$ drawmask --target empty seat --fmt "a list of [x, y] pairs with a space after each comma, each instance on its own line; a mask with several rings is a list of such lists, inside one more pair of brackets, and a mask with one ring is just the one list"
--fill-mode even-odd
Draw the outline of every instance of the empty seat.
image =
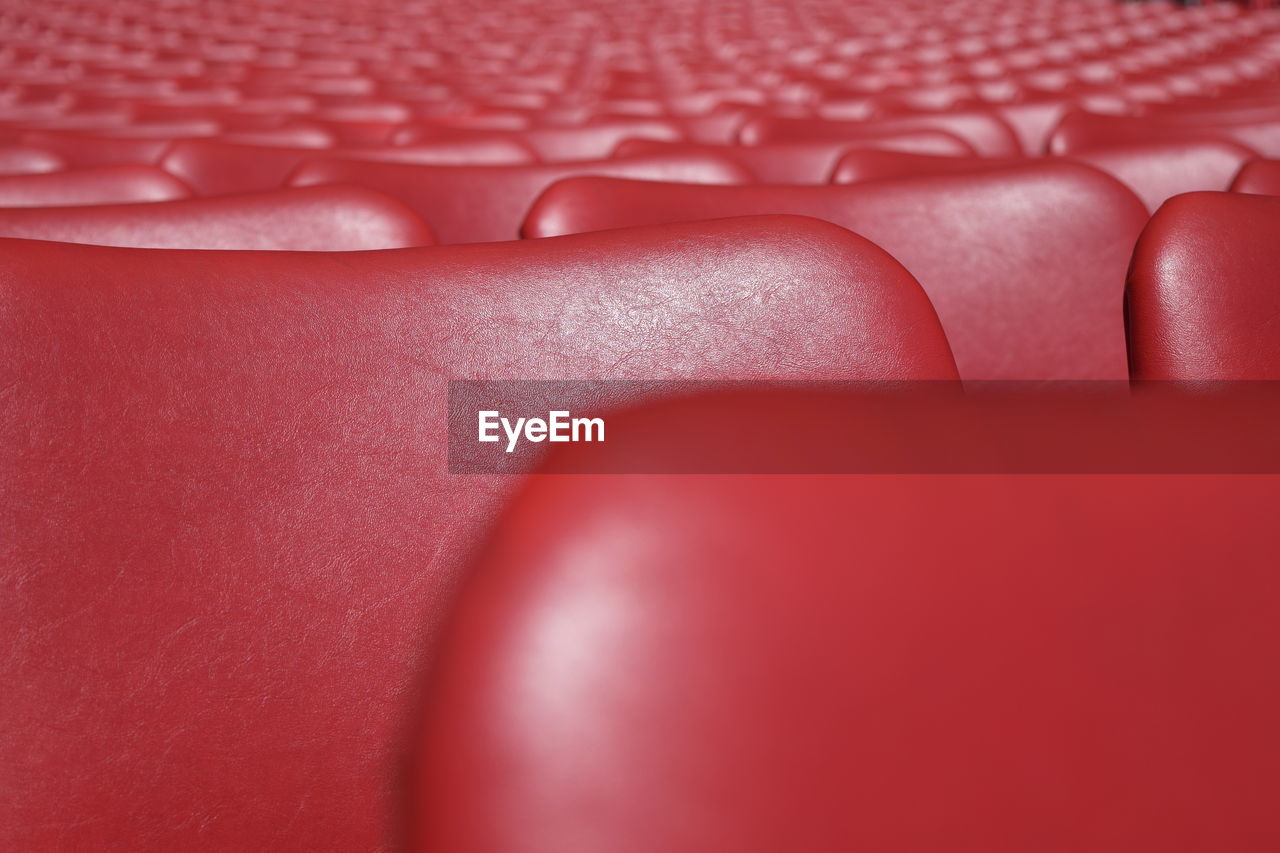
[[[677, 126], [665, 119], [630, 119], [603, 120], [577, 127], [540, 127], [508, 132], [485, 132], [470, 130], [462, 132], [463, 137], [483, 138], [489, 136], [517, 141], [532, 148], [546, 162], [561, 162], [599, 159], [607, 157], [622, 140], [630, 138], [643, 138], [677, 142], [684, 137]], [[404, 128], [392, 138], [396, 144], [408, 144], [447, 139], [460, 133], [452, 128], [427, 125]]]
[[384, 249], [431, 245], [435, 242], [428, 226], [404, 204], [393, 198], [361, 187], [335, 186], [286, 189], [248, 194], [136, 204], [0, 209], [0, 237], [9, 237], [142, 248], [332, 251]]
[[57, 152], [72, 168], [81, 169], [112, 165], [156, 164], [173, 143], [171, 138], [129, 137], [117, 137], [73, 131], [44, 130], [25, 132], [18, 137], [22, 143], [50, 149]]
[[1135, 252], [1126, 295], [1133, 377], [1146, 380], [1212, 381], [1280, 379], [1280, 338], [1275, 319], [1280, 316], [1280, 288], [1276, 288], [1276, 270], [1280, 268], [1280, 248], [1274, 238], [1280, 226], [1280, 198], [1232, 193], [1192, 193], [1172, 198], [1155, 214], [1140, 238]]
[[1019, 161], [1007, 159], [984, 158], [968, 156], [941, 156], [919, 153], [870, 149], [848, 151], [839, 161], [832, 173], [830, 182], [836, 184], [852, 184], [881, 179], [952, 173], [967, 173], [994, 168], [1002, 168]]
[[275, 146], [250, 145], [220, 140], [190, 140], [177, 142], [165, 154], [159, 164], [204, 195], [218, 195], [280, 188], [302, 163], [318, 156], [337, 156], [443, 165], [521, 164], [533, 162], [534, 156], [527, 148], [512, 140], [488, 139], [484, 140], [450, 140], [413, 145], [359, 149], [336, 149], [319, 152], [315, 149]]
[[[1010, 103], [997, 103], [991, 107], [1014, 131], [1019, 139], [1022, 151], [1029, 156], [1040, 156], [1046, 152], [1050, 136], [1065, 114], [1077, 106], [1078, 98], [1066, 97], [1049, 97], [1030, 100], [1021, 100]], [[1127, 109], [1124, 98], [1105, 98], [1112, 112]]]
[[44, 148], [19, 145], [0, 145], [0, 176], [13, 175], [38, 174], [59, 171], [67, 167], [66, 161], [54, 151]]
[[[415, 787], [412, 851], [670, 853], [862, 850], [1023, 852], [1035, 849], [1090, 851], [1270, 849], [1280, 844], [1277, 823], [1280, 692], [1270, 674], [1280, 650], [1273, 513], [1280, 477], [1126, 476], [741, 476], [533, 477], [478, 562], [424, 693]], [[671, 435], [715, 454], [723, 431], [686, 432], [717, 400], [672, 405], [636, 416], [655, 446]], [[794, 396], [762, 398], [760, 414], [797, 408]], [[753, 441], [751, 412], [740, 405], [739, 439]], [[591, 450], [601, 466], [617, 460], [606, 443]], [[909, 439], [895, 433], [878, 442], [896, 448]]]
[[1231, 192], [1267, 195], [1280, 195], [1280, 161], [1255, 158], [1242, 166], [1229, 187]]
[[525, 236], [538, 237], [643, 224], [759, 213], [794, 213], [826, 219], [867, 237], [902, 262], [925, 287], [948, 333], [962, 376], [970, 380], [1044, 380], [1123, 379], [1127, 372], [1121, 305], [1125, 273], [1134, 244], [1148, 214], [1135, 196], [1112, 178], [1088, 166], [1066, 162], [1032, 162], [977, 172], [885, 180], [860, 185], [816, 187], [714, 187], [575, 177], [552, 186], [534, 205], [524, 225]]
[[1111, 174], [1135, 192], [1152, 212], [1174, 195], [1193, 191], [1226, 190], [1243, 164], [1256, 155], [1245, 146], [1225, 140], [1174, 140], [1090, 148], [1081, 148], [1071, 151], [1070, 158], [1096, 167]]
[[8, 779], [22, 781], [0, 800], [0, 827], [9, 849], [242, 850], [375, 850], [386, 846], [411, 690], [436, 621], [444, 618], [466, 554], [513, 478], [448, 475], [445, 435], [448, 380], [469, 378], [954, 379], [956, 371], [932, 308], [912, 278], [880, 249], [824, 222], [794, 218], [750, 218], [539, 241], [357, 253], [205, 252], [111, 248], [15, 240], [0, 241], [0, 347], [9, 384], [0, 455], [10, 505], [0, 680], [10, 686], [0, 707]]
[[748, 183], [753, 179], [741, 166], [723, 158], [702, 154], [621, 158], [597, 161], [519, 166], [436, 166], [333, 158], [308, 161], [289, 179], [293, 186], [354, 182], [399, 197], [429, 223], [440, 242], [450, 244], [517, 239], [524, 217], [539, 193], [558, 180], [572, 175], [600, 175], [657, 180], [680, 180], [710, 183]]
[[307, 158], [317, 156], [316, 149], [267, 146], [253, 146], [216, 140], [184, 140], [173, 145], [160, 160], [161, 167], [180, 178], [202, 195], [219, 195], [283, 188], [289, 175]]
[[189, 197], [192, 192], [181, 181], [160, 169], [144, 165], [120, 165], [37, 174], [0, 176], [0, 208], [147, 202], [164, 201]]
[[[1144, 203], [1148, 210], [1154, 210], [1170, 197], [1185, 192], [1226, 189], [1243, 164], [1255, 155], [1242, 145], [1222, 140], [1177, 140], [1079, 149], [1066, 156], [1071, 160], [1087, 164], [1108, 173], [1131, 189]], [[832, 178], [832, 183], [858, 183], [863, 181], [920, 174], [962, 172], [1004, 167], [1020, 162], [1015, 159], [963, 157], [944, 157], [888, 151], [862, 150], [848, 152], [838, 164]]]
[[1248, 115], [1202, 114], [1123, 116], [1071, 113], [1065, 117], [1050, 139], [1050, 153], [1070, 154], [1079, 149], [1134, 143], [1163, 142], [1171, 139], [1233, 142], [1268, 156], [1280, 156], [1280, 109], [1271, 109]]
[[973, 153], [971, 147], [958, 137], [940, 131], [918, 131], [867, 137], [855, 140], [814, 140], [765, 144], [754, 146], [700, 145], [637, 139], [624, 140], [614, 152], [614, 156], [703, 153], [724, 157], [740, 164], [759, 180], [766, 183], [820, 184], [829, 182], [837, 161], [846, 151], [867, 149], [962, 157]]
[[1022, 152], [1021, 145], [1014, 131], [999, 116], [987, 111], [952, 112], [902, 116], [864, 121], [840, 121], [823, 119], [767, 117], [754, 119], [742, 128], [738, 139], [745, 145], [756, 145], [761, 143], [818, 139], [855, 139], [866, 136], [913, 131], [943, 131], [963, 139], [981, 156], [1019, 156]]

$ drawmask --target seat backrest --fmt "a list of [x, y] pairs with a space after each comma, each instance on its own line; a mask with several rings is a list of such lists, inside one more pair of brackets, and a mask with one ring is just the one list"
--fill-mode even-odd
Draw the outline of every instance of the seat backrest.
[[0, 176], [0, 208], [79, 205], [164, 201], [189, 197], [191, 190], [175, 177], [156, 167], [143, 165], [118, 165], [46, 173]]
[[872, 240], [904, 264], [924, 287], [939, 312], [964, 379], [1124, 379], [1127, 375], [1122, 308], [1124, 277], [1135, 241], [1148, 216], [1139, 199], [1113, 179], [1089, 166], [1065, 162], [1032, 162], [963, 174], [934, 175], [843, 186], [809, 187], [758, 186], [712, 187], [589, 178], [567, 180], [553, 186], [534, 205], [522, 230], [526, 237], [538, 237], [643, 224], [750, 214], [787, 213], [814, 216], [841, 225]]
[[1276, 285], [1276, 272], [1280, 267], [1280, 247], [1274, 238], [1280, 226], [1280, 198], [1242, 193], [1191, 193], [1170, 199], [1151, 219], [1135, 249], [1126, 297], [1133, 377], [1150, 380], [1280, 380], [1280, 337], [1276, 329], [1276, 317], [1280, 316], [1280, 289]]
[[1151, 212], [1173, 196], [1188, 192], [1226, 190], [1244, 163], [1256, 156], [1248, 147], [1226, 140], [1170, 140], [1076, 149], [1068, 155], [1071, 159], [1091, 165], [1111, 174], [1135, 192]]
[[151, 203], [0, 209], [0, 237], [4, 237], [144, 248], [330, 251], [370, 250], [434, 245], [430, 227], [401, 202], [384, 194], [351, 185], [285, 189], [255, 193]]
[[577, 175], [597, 175], [656, 180], [671, 180], [707, 183], [749, 183], [753, 179], [744, 168], [724, 158], [699, 153], [684, 155], [662, 155], [582, 162], [511, 166], [426, 166], [414, 164], [331, 158], [306, 161], [288, 181], [294, 186], [340, 183], [358, 184], [393, 195], [405, 202], [429, 223], [441, 243], [453, 244], [517, 239], [523, 219], [538, 195], [557, 180]]
[[697, 152], [718, 155], [740, 163], [759, 180], [766, 183], [821, 184], [830, 182], [834, 166], [845, 152], [866, 149], [961, 157], [972, 154], [972, 148], [960, 138], [941, 131], [915, 131], [851, 140], [807, 140], [750, 146], [706, 145], [639, 139], [624, 140], [614, 151], [614, 156], [629, 156]]
[[1260, 158], [1255, 158], [1241, 166], [1229, 187], [1230, 192], [1266, 195], [1280, 195], [1280, 161]]
[[865, 136], [910, 131], [932, 130], [950, 133], [966, 141], [979, 155], [997, 157], [1022, 155], [1021, 142], [1008, 124], [992, 111], [975, 110], [896, 116], [866, 121], [843, 121], [823, 119], [766, 117], [753, 119], [740, 130], [739, 139], [745, 145], [812, 139], [854, 139]]
[[1247, 116], [1231, 115], [1180, 115], [1176, 114], [1133, 116], [1102, 115], [1078, 112], [1068, 114], [1052, 135], [1049, 145], [1051, 154], [1069, 154], [1079, 149], [1130, 143], [1162, 142], [1172, 139], [1209, 141], [1216, 140], [1236, 143], [1267, 156], [1280, 156], [1280, 109], [1274, 108]]
[[70, 130], [41, 130], [22, 133], [19, 137], [21, 143], [53, 150], [63, 157], [71, 168], [80, 169], [114, 165], [155, 165], [175, 141], [167, 138], [131, 137], [116, 137], [95, 133]]
[[446, 463], [447, 388], [449, 379], [955, 379], [954, 364], [928, 299], [902, 267], [867, 241], [819, 221], [773, 217], [501, 244], [351, 253], [207, 252], [110, 248], [19, 240], [0, 241], [0, 358], [8, 391], [0, 454], [8, 501], [0, 682], [13, 686], [0, 704], [8, 788], [0, 803], [0, 847], [10, 850], [125, 849], [132, 851], [384, 849], [408, 695], [433, 628], [447, 612], [467, 549], [515, 478], [448, 475]]
[[867, 181], [923, 175], [957, 173], [969, 173], [990, 168], [1003, 168], [1016, 161], [1008, 158], [984, 158], [973, 156], [942, 156], [929, 154], [871, 149], [851, 150], [840, 159], [831, 175], [830, 184], [853, 184]]
[[12, 175], [39, 174], [59, 171], [66, 168], [67, 163], [57, 152], [44, 148], [26, 145], [0, 145], [0, 175]]
[[392, 139], [396, 144], [417, 143], [446, 139], [458, 135], [476, 138], [488, 137], [516, 141], [533, 149], [541, 159], [550, 162], [566, 162], [607, 158], [620, 141], [629, 138], [643, 138], [678, 142], [684, 136], [673, 122], [658, 118], [636, 118], [632, 119], [603, 119], [575, 127], [540, 127], [511, 131], [460, 131], [445, 127], [428, 125], [410, 126], [398, 132]]
[[291, 174], [305, 161], [321, 156], [351, 156], [365, 159], [392, 160], [441, 165], [471, 165], [525, 163], [533, 162], [534, 156], [527, 148], [512, 140], [498, 139], [462, 139], [393, 147], [320, 150], [309, 148], [241, 144], [222, 140], [187, 140], [174, 143], [159, 164], [204, 195], [216, 195], [282, 188]]
[[[1017, 852], [1052, 849], [1113, 853], [1274, 848], [1280, 841], [1277, 823], [1280, 691], [1271, 675], [1280, 646], [1273, 512], [1280, 493], [1278, 476], [742, 476], [550, 476], [530, 478], [473, 572], [424, 691], [412, 851], [672, 853], [860, 850]], [[657, 445], [674, 435], [694, 454], [698, 434], [713, 454], [724, 430], [688, 431], [717, 401], [675, 403], [643, 414], [643, 432]], [[762, 399], [758, 418], [799, 408], [795, 397]], [[738, 402], [739, 440], [757, 446], [751, 411]], [[610, 445], [595, 445], [594, 463], [609, 471]]]

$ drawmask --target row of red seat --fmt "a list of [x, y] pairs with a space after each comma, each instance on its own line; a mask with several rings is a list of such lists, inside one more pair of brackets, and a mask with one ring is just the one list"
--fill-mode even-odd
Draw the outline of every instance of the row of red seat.
[[[424, 644], [439, 633], [469, 551], [515, 482], [506, 477], [451, 477], [444, 472], [447, 378], [949, 379], [957, 375], [948, 344], [925, 293], [896, 261], [864, 238], [807, 218], [742, 218], [512, 243], [349, 254], [161, 251], [13, 241], [3, 242], [4, 361], [11, 373], [5, 464], [10, 491], [8, 623], [17, 627], [6, 662], [5, 740], [12, 782], [5, 832], [19, 849], [132, 846], [227, 848], [278, 835], [283, 814], [294, 815], [285, 844], [300, 849], [377, 849], [384, 827], [390, 765]], [[1195, 193], [1166, 204], [1141, 240], [1128, 296], [1135, 369], [1145, 377], [1274, 377], [1280, 369], [1280, 345], [1268, 326], [1280, 307], [1272, 284], [1280, 198]]]
[[[154, 247], [313, 249], [387, 248], [499, 238], [520, 229], [529, 238], [746, 214], [801, 214], [827, 220], [867, 237], [894, 256], [921, 282], [940, 316], [965, 379], [1120, 379], [1128, 375], [1121, 307], [1123, 281], [1134, 243], [1149, 218], [1138, 197], [1090, 164], [936, 156], [857, 148], [838, 160], [836, 180], [856, 179], [848, 187], [750, 184], [734, 162], [698, 152], [618, 158], [585, 170], [597, 176], [555, 179], [575, 172], [558, 166], [438, 167], [339, 158], [305, 163], [292, 174], [298, 188], [195, 200], [168, 174], [142, 166], [114, 166], [0, 180], [0, 197], [11, 202], [129, 200], [130, 204], [0, 209], [0, 235]], [[1154, 162], [1151, 146], [1131, 156], [1116, 152], [1111, 167], [1155, 175], [1152, 192], [1170, 193], [1169, 180], [1190, 183], [1214, 170], [1219, 185], [1244, 156], [1225, 143], [1165, 144], [1168, 164]], [[1233, 183], [1240, 191], [1266, 191], [1273, 161], [1251, 160]], [[183, 143], [169, 156], [197, 158], [205, 143]], [[721, 186], [628, 178], [699, 178]], [[1188, 159], [1202, 170], [1180, 168]]]
[[[450, 379], [712, 380], [1269, 379], [1280, 377], [1279, 295], [1280, 15], [1237, 7], [1046, 0], [707, 0], [623, 4], [597, 0], [218, 2], [50, 0], [0, 8], [0, 337], [6, 406], [0, 462], [8, 512], [0, 584], [6, 654], [0, 656], [0, 848], [16, 850], [388, 850], [414, 810], [413, 843], [438, 851], [946, 849], [1272, 850], [1272, 651], [1274, 481], [1119, 478], [534, 478], [448, 474]], [[650, 415], [678, 430], [687, 411]]]

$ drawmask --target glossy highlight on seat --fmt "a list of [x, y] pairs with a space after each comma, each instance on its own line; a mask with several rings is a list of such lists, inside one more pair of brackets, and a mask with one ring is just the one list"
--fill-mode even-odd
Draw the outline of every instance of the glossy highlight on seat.
[[947, 331], [961, 374], [967, 380], [1117, 380], [1127, 376], [1121, 304], [1126, 270], [1135, 241], [1148, 216], [1137, 198], [1117, 181], [1091, 167], [1065, 162], [1027, 164], [829, 187], [771, 186], [717, 187], [590, 178], [569, 179], [552, 186], [532, 208], [522, 233], [535, 237], [661, 222], [714, 218], [747, 213], [789, 213], [820, 217], [868, 238], [899, 260], [925, 287]]

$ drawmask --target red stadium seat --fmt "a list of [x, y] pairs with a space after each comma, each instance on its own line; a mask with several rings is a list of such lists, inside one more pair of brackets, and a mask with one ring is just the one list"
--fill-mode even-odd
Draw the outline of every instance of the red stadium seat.
[[0, 176], [0, 208], [150, 202], [188, 198], [192, 193], [180, 180], [157, 168], [143, 165], [121, 165], [38, 174]]
[[973, 153], [971, 147], [960, 138], [938, 131], [919, 131], [881, 136], [870, 136], [856, 140], [816, 140], [767, 144], [755, 146], [706, 145], [634, 139], [624, 140], [614, 152], [614, 156], [630, 156], [668, 154], [711, 154], [737, 162], [759, 180], [766, 183], [820, 184], [829, 182], [837, 161], [845, 152], [862, 149], [962, 157]]
[[1228, 141], [1157, 141], [1147, 143], [1076, 149], [1069, 155], [1071, 159], [1086, 163], [1109, 173], [1133, 190], [1152, 212], [1167, 200], [1181, 193], [1210, 190], [1225, 191], [1243, 164], [1255, 155], [1247, 147]]
[[683, 156], [651, 156], [585, 162], [519, 166], [428, 166], [390, 162], [374, 162], [336, 158], [308, 161], [289, 180], [293, 186], [354, 182], [399, 197], [427, 221], [441, 243], [450, 244], [516, 239], [522, 219], [540, 193], [559, 179], [576, 175], [599, 175], [656, 180], [680, 180], [730, 184], [751, 182], [751, 175], [732, 161], [709, 155], [695, 154]]
[[1280, 107], [1249, 115], [1215, 114], [1188, 114], [1121, 116], [1074, 113], [1068, 115], [1054, 132], [1050, 141], [1050, 152], [1057, 154], [1071, 154], [1079, 149], [1135, 143], [1165, 142], [1172, 139], [1233, 142], [1268, 156], [1280, 156]]
[[[418, 683], [475, 547], [539, 453], [476, 455], [446, 440], [481, 377], [645, 380], [583, 386], [586, 403], [608, 407], [668, 379], [942, 379], [947, 401], [1001, 398], [985, 380], [1056, 380], [1121, 380], [1102, 397], [1144, 402], [1162, 392], [1129, 378], [1268, 378], [1274, 373], [1271, 209], [1262, 195], [1280, 148], [1280, 1], [966, 0], [410, 0], [15, 0], [0, 4], [0, 382], [7, 406], [0, 471], [0, 851], [383, 853], [408, 847], [405, 781]], [[697, 849], [977, 853], [1277, 853], [1244, 805], [1276, 798], [1253, 778], [1204, 773], [1167, 799], [1178, 770], [1139, 777], [1092, 763], [1080, 728], [1064, 729], [1095, 787], [1046, 785], [1015, 721], [1007, 740], [969, 762], [977, 777], [905, 760], [869, 807], [928, 838], [841, 836], [859, 802], [817, 763], [787, 765], [786, 790], [744, 802], [760, 833], [698, 837]], [[1119, 575], [1153, 554], [1145, 519], [1107, 551], [1082, 510], [1079, 546], [975, 485], [972, 503], [911, 535], [901, 579], [932, 580], [928, 535], [950, 519], [975, 531], [958, 551], [992, 557], [971, 575], [998, 599], [1005, 546], [1039, 536], [1049, 557], [1017, 552], [1073, 600], [1077, 552], [1092, 579], [1109, 552]], [[578, 802], [573, 835], [543, 833], [555, 809], [499, 824], [517, 850], [562, 853], [667, 849], [666, 821], [701, 822], [723, 776], [765, 743], [755, 740], [671, 780], [678, 807], [647, 815], [655, 835], [593, 834], [611, 818], [596, 807], [670, 757], [655, 747]], [[1252, 460], [1273, 418], [1230, 412], [1228, 439], [1188, 443]], [[1100, 507], [1106, 531], [1149, 509], [1141, 492], [1069, 492]], [[767, 554], [803, 527], [750, 525], [723, 547]], [[1148, 838], [1088, 834], [1127, 807], [1136, 827], [1157, 809], [1170, 829]], [[616, 565], [683, 535], [664, 518], [618, 553]], [[906, 698], [948, 699], [948, 675], [906, 676]], [[893, 810], [894, 779], [920, 769], [918, 811]], [[938, 432], [912, 459], [942, 459], [949, 437], [993, 434], [964, 425]], [[493, 802], [446, 798], [427, 808], [484, 821]], [[1013, 771], [1002, 816], [973, 792]], [[1159, 426], [1115, 452], [1124, 462], [1165, 445]], [[952, 725], [925, 731], [925, 746], [974, 730], [952, 702]], [[812, 726], [844, 758], [862, 733]], [[820, 537], [795, 544], [797, 578], [810, 577]], [[1203, 649], [1176, 632], [1149, 644], [1193, 657]], [[514, 383], [513, 404], [555, 396], [547, 384]], [[855, 503], [843, 547], [868, 559]], [[949, 822], [934, 821], [941, 786], [960, 792]], [[760, 693], [785, 699], [812, 659]], [[1130, 587], [1095, 623], [1111, 628], [1133, 600]], [[1005, 434], [999, 450], [1035, 452], [1025, 429]], [[1236, 566], [1232, 526], [1222, 524], [1219, 564]], [[870, 444], [876, 457], [908, 444], [910, 429]], [[1228, 838], [1197, 822], [1209, 809], [1240, 832]], [[1055, 471], [1097, 470], [1092, 445]], [[1043, 441], [1111, 432], [1109, 420]], [[994, 639], [1019, 613], [1006, 607], [990, 622]], [[1211, 757], [1222, 742], [1183, 728]], [[758, 661], [733, 658], [707, 684]], [[1239, 192], [1215, 201], [1184, 193], [1228, 188]], [[733, 427], [707, 432], [731, 449]], [[786, 812], [794, 835], [770, 835]]]
[[56, 152], [72, 167], [79, 169], [113, 165], [156, 164], [174, 142], [168, 138], [132, 138], [112, 137], [72, 131], [42, 130], [22, 133], [17, 137], [21, 143], [49, 149]]
[[969, 380], [1073, 380], [1126, 378], [1127, 372], [1121, 302], [1125, 271], [1137, 236], [1148, 216], [1139, 201], [1116, 181], [1092, 168], [1072, 163], [1032, 163], [963, 174], [927, 176], [836, 187], [714, 187], [575, 177], [552, 186], [531, 209], [523, 234], [538, 237], [635, 225], [758, 213], [788, 213], [814, 216], [841, 225], [877, 243], [905, 265], [928, 292], [948, 333], [962, 377]]
[[487, 165], [532, 163], [535, 158], [528, 148], [515, 141], [503, 139], [470, 140], [466, 139], [393, 147], [347, 148], [319, 151], [315, 149], [249, 145], [221, 140], [190, 140], [178, 142], [167, 151], [159, 164], [204, 195], [216, 195], [282, 188], [292, 173], [303, 163], [318, 156], [334, 156], [419, 163], [429, 165]]
[[[606, 158], [623, 139], [642, 138], [669, 141], [680, 141], [684, 136], [672, 122], [660, 119], [604, 120], [578, 127], [542, 127], [494, 135], [529, 146], [546, 162], [562, 162]], [[391, 140], [397, 144], [411, 144], [446, 139], [458, 132], [454, 129], [435, 126], [407, 127]], [[469, 130], [463, 137], [485, 136]]]
[[874, 180], [941, 174], [961, 174], [1006, 167], [1018, 160], [957, 156], [943, 156], [872, 149], [861, 149], [848, 152], [838, 161], [829, 181], [835, 184], [854, 184]]
[[753, 120], [742, 129], [739, 139], [744, 145], [757, 145], [762, 143], [820, 139], [856, 139], [867, 136], [916, 131], [943, 131], [963, 139], [979, 154], [985, 156], [1016, 156], [1022, 153], [1021, 146], [1013, 130], [998, 115], [985, 111], [939, 113], [915, 116], [902, 116], [871, 121], [834, 121], [825, 119], [785, 118], [767, 118]]
[[141, 248], [337, 251], [384, 249], [433, 245], [434, 239], [428, 226], [401, 202], [376, 192], [349, 185], [287, 189], [240, 195], [136, 204], [0, 209], [0, 237], [20, 238]]
[[1190, 193], [1170, 200], [1155, 214], [1138, 243], [1129, 279], [1127, 305], [1133, 376], [1145, 380], [1214, 381], [1280, 379], [1280, 335], [1276, 334], [1276, 317], [1280, 315], [1280, 288], [1276, 288], [1276, 271], [1280, 266], [1280, 249], [1274, 237], [1280, 225], [1280, 198], [1229, 193]]
[[1267, 195], [1280, 195], [1280, 161], [1264, 159], [1254, 159], [1244, 165], [1236, 175], [1229, 187], [1231, 192]]
[[66, 168], [67, 162], [56, 152], [45, 148], [14, 145], [0, 145], [0, 176], [15, 175], [40, 174], [59, 171]]
[[448, 475], [444, 423], [448, 380], [464, 378], [955, 379], [955, 368], [933, 311], [916, 282], [888, 256], [860, 238], [820, 222], [794, 218], [752, 218], [551, 240], [361, 253], [195, 252], [111, 248], [0, 240], [1, 340], [11, 377], [2, 443], [11, 514], [6, 546], [11, 571], [0, 592], [5, 628], [0, 677], [10, 688], [0, 706], [8, 779], [19, 781], [0, 802], [0, 829], [8, 849], [246, 850], [373, 850], [386, 847], [406, 706], [423, 650], [422, 619], [443, 620], [464, 558], [513, 478]]
[[[1273, 512], [1280, 493], [1280, 477], [1126, 476], [649, 476], [533, 477], [483, 554], [451, 624], [423, 702], [412, 850], [516, 853], [557, 850], [665, 853], [854, 850], [1024, 852], [1030, 850], [1152, 851], [1261, 850], [1280, 846], [1277, 822], [1280, 692], [1270, 675], [1280, 648]], [[658, 445], [717, 403], [703, 400], [645, 414], [642, 426]], [[797, 407], [795, 397], [762, 399], [760, 413]], [[700, 432], [710, 453], [724, 436]], [[609, 461], [608, 444], [592, 452]]]

